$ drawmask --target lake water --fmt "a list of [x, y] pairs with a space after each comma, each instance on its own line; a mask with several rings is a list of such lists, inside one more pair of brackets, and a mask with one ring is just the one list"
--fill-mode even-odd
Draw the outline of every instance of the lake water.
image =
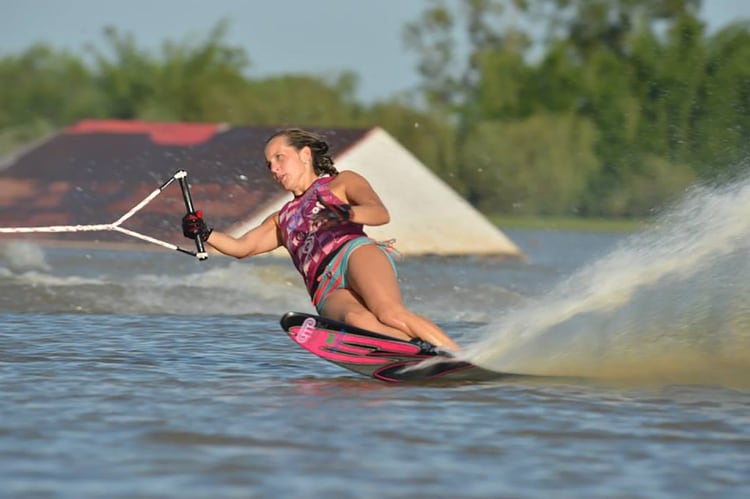
[[296, 272], [286, 260], [271, 258], [238, 261], [214, 256], [203, 262], [169, 251], [119, 251], [40, 247], [29, 242], [0, 241], [0, 497], [254, 497], [442, 497], [749, 497], [750, 488], [750, 187], [741, 181], [731, 187], [693, 192], [651, 229], [634, 235], [536, 231], [505, 231], [529, 256], [527, 263], [475, 259], [408, 258], [400, 264], [400, 277], [408, 306], [438, 322], [462, 344], [467, 358], [492, 369], [544, 375], [489, 383], [390, 385], [359, 377], [300, 350], [282, 332], [277, 321], [286, 310], [312, 311]]

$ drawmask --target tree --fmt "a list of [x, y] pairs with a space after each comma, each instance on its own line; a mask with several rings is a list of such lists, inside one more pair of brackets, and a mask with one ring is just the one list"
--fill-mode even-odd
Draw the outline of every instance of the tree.
[[706, 79], [700, 91], [700, 100], [694, 115], [695, 125], [691, 139], [696, 143], [693, 162], [699, 175], [705, 178], [716, 176], [723, 170], [731, 172], [742, 165], [740, 161], [750, 156], [750, 64], [750, 23], [745, 22], [728, 26], [720, 31], [708, 41], [706, 60]]
[[147, 53], [136, 46], [133, 36], [128, 34], [122, 35], [113, 27], [107, 27], [104, 33], [105, 40], [112, 52], [113, 61], [97, 47], [89, 46], [89, 50], [94, 57], [96, 78], [98, 86], [107, 97], [106, 115], [113, 118], [130, 119], [138, 117], [140, 108], [147, 102], [156, 98], [156, 83], [157, 61]]
[[230, 47], [224, 41], [228, 26], [227, 21], [219, 21], [205, 39], [196, 43], [189, 41], [182, 43], [168, 41], [163, 44], [161, 58], [152, 55], [137, 47], [131, 35], [121, 34], [114, 28], [107, 28], [104, 33], [112, 56], [94, 47], [88, 48], [94, 55], [98, 83], [109, 98], [109, 116], [119, 118], [140, 118], [170, 120], [205, 120], [212, 116], [217, 108], [223, 110], [222, 94], [230, 97], [242, 91], [246, 84], [243, 72], [250, 62], [243, 49]]
[[141, 116], [146, 117], [156, 109], [168, 109], [174, 119], [197, 121], [221, 121], [231, 107], [233, 97], [244, 90], [248, 84], [243, 73], [251, 63], [243, 48], [230, 47], [225, 41], [229, 23], [225, 20], [217, 23], [204, 40], [194, 43], [187, 41], [183, 43], [166, 42], [163, 47], [163, 61], [158, 66], [155, 73], [155, 91], [153, 100], [147, 100], [140, 112]]
[[[505, 21], [504, 14], [506, 7], [505, 3], [494, 0], [461, 0], [458, 14], [447, 8], [444, 2], [434, 0], [431, 7], [424, 12], [420, 20], [407, 24], [404, 33], [404, 38], [407, 48], [415, 50], [420, 58], [418, 69], [424, 80], [422, 88], [429, 105], [443, 109], [452, 110], [463, 107], [473, 96], [480, 77], [480, 67], [482, 55], [489, 51], [501, 48], [507, 40], [500, 34]], [[466, 46], [467, 56], [463, 57], [458, 48]], [[460, 25], [463, 21], [466, 32], [460, 32]], [[521, 33], [513, 31], [514, 42]], [[523, 3], [515, 0], [514, 4]]]
[[560, 40], [567, 40], [574, 49], [576, 56], [581, 62], [585, 62], [593, 52], [604, 49], [624, 59], [629, 54], [629, 35], [643, 23], [652, 24], [659, 22], [670, 22], [685, 15], [697, 15], [702, 0], [528, 0], [523, 3], [532, 19], [545, 25], [546, 40], [548, 44], [553, 44]]
[[56, 51], [43, 44], [35, 44], [17, 56], [6, 56], [0, 59], [0, 79], [3, 83], [0, 87], [0, 128], [21, 126], [44, 122], [53, 126], [65, 124], [83, 114], [88, 114], [94, 116], [101, 115], [104, 99], [94, 84], [93, 75], [79, 59], [63, 51]]
[[577, 214], [590, 177], [597, 173], [598, 162], [593, 149], [597, 134], [591, 123], [572, 114], [563, 115], [536, 114], [526, 119], [518, 122], [488, 121], [479, 123], [468, 136], [460, 156], [467, 179], [469, 201], [488, 213], [537, 214]]
[[350, 98], [353, 75], [344, 74], [335, 83], [328, 83], [319, 78], [307, 75], [289, 75], [249, 81], [246, 88], [240, 93], [232, 96], [233, 108], [229, 114], [236, 123], [252, 123], [258, 125], [292, 125], [310, 127], [332, 127], [355, 126], [360, 108]]

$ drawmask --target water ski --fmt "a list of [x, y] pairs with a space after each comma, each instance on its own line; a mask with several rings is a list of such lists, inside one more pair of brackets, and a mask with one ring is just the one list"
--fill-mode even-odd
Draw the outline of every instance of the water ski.
[[[434, 380], [459, 381], [482, 381], [495, 380], [513, 375], [486, 370], [470, 363], [438, 354], [430, 347], [425, 347], [416, 343], [403, 341], [321, 317], [304, 313], [288, 312], [281, 319], [281, 325], [293, 341], [314, 354], [333, 363], [357, 373], [387, 382], [421, 381]], [[440, 359], [426, 366], [407, 370], [405, 368], [418, 364], [427, 359]]]

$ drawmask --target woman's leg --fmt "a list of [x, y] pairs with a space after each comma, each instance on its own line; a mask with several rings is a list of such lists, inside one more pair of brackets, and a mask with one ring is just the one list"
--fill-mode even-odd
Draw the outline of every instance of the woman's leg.
[[[450, 337], [431, 321], [408, 310], [403, 304], [396, 276], [390, 261], [381, 248], [369, 243], [358, 248], [350, 255], [346, 272], [347, 286], [352, 292], [352, 298], [356, 298], [359, 304], [373, 315], [376, 320], [384, 326], [397, 330], [411, 338], [420, 338], [440, 347], [456, 350], [460, 348]], [[362, 313], [353, 307], [349, 310], [358, 314]]]
[[379, 321], [375, 315], [366, 308], [359, 297], [354, 295], [353, 291], [343, 288], [331, 292], [326, 299], [321, 314], [325, 317], [342, 322], [371, 331], [376, 332], [399, 339], [408, 341], [413, 337], [400, 330], [388, 326]]

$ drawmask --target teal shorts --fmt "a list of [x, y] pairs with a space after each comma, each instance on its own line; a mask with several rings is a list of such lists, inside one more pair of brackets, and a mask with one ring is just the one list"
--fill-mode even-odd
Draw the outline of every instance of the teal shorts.
[[347, 289], [347, 284], [346, 273], [350, 256], [354, 250], [364, 245], [372, 244], [380, 248], [388, 258], [395, 273], [397, 276], [397, 271], [394, 254], [397, 255], [397, 251], [393, 246], [394, 240], [382, 242], [375, 241], [367, 237], [363, 236], [351, 240], [346, 243], [340, 248], [335, 256], [328, 264], [318, 278], [318, 285], [312, 296], [312, 301], [318, 313], [322, 313], [327, 297], [334, 291], [340, 289]]

